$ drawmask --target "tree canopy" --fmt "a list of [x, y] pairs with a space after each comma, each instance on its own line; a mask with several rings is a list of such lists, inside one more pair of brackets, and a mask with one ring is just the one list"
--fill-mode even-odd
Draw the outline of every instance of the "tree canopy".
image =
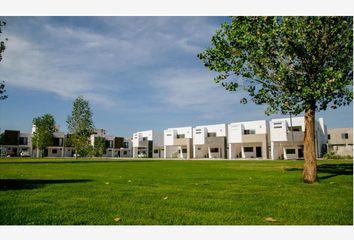
[[[326, 110], [328, 106], [332, 108], [348, 104], [352, 101], [353, 55], [353, 17], [233, 17], [231, 23], [224, 23], [212, 38], [212, 47], [197, 55], [209, 69], [220, 73], [214, 80], [231, 92], [241, 88], [247, 91], [251, 100], [257, 104], [268, 104], [266, 114], [277, 113], [292, 113], [296, 115], [309, 108], [309, 103], [315, 101], [315, 110]], [[246, 103], [249, 97], [241, 98], [241, 103]]]
[[68, 130], [70, 134], [70, 141], [71, 145], [75, 148], [75, 152], [81, 156], [86, 156], [90, 151], [90, 146], [89, 139], [90, 135], [94, 132], [94, 126], [92, 118], [92, 113], [88, 101], [83, 98], [80, 96], [74, 100], [73, 105], [72, 111], [71, 115], [67, 117], [67, 124]]
[[45, 114], [45, 115], [38, 117], [37, 117], [33, 119], [33, 123], [35, 126], [35, 131], [33, 134], [32, 143], [35, 148], [37, 148], [37, 157], [39, 157], [39, 151], [43, 151], [46, 147], [51, 146], [53, 143], [53, 134], [56, 130], [55, 125], [55, 121], [53, 116], [49, 114]]
[[[1, 39], [2, 29], [5, 25], [6, 27], [6, 22], [5, 22], [0, 19], [0, 63], [2, 59], [2, 55], [6, 48], [5, 43], [8, 39], [7, 38], [4, 40]], [[4, 81], [0, 81], [0, 100], [3, 100], [7, 98], [8, 96], [4, 93], [6, 92], [5, 85]]]

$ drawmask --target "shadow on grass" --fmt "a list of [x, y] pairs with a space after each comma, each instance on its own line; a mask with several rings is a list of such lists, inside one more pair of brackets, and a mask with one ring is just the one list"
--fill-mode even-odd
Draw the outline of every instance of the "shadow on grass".
[[14, 162], [8, 161], [4, 162], [0, 162], [0, 164], [60, 164], [75, 163], [73, 164], [82, 163], [121, 163], [140, 162], [159, 162], [162, 160], [101, 160], [92, 160], [72, 161], [68, 161], [64, 160], [62, 161], [31, 161], [17, 162], [19, 161]]
[[43, 187], [48, 184], [53, 184], [72, 183], [76, 183], [91, 182], [92, 180], [81, 179], [77, 179], [57, 180], [48, 180], [28, 179], [0, 179], [0, 191], [17, 190], [22, 190], [29, 189], [29, 190], [37, 188]]
[[[342, 175], [353, 175], [353, 164], [351, 163], [342, 163], [338, 164], [322, 164], [317, 166], [318, 174], [329, 174], [325, 176], [319, 176], [318, 179], [326, 179], [337, 176]], [[287, 168], [286, 171], [303, 171], [303, 168]]]

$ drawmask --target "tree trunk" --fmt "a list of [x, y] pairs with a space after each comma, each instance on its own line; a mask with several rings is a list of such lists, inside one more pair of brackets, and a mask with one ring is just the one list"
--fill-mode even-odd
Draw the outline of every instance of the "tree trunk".
[[36, 151], [36, 157], [39, 158], [39, 148], [37, 146]]
[[315, 139], [315, 103], [311, 103], [310, 107], [305, 111], [305, 125], [304, 148], [304, 165], [303, 178], [305, 183], [312, 183], [316, 182], [317, 178], [317, 164], [316, 160]]

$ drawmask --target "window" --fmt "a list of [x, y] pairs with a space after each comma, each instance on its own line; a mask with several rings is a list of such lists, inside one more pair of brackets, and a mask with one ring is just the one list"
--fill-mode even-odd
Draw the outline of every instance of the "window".
[[127, 151], [123, 151], [123, 154], [126, 155], [127, 153]]
[[296, 153], [295, 149], [286, 149], [286, 154], [295, 154]]
[[177, 139], [184, 139], [185, 138], [185, 134], [177, 134]]
[[329, 133], [327, 137], [328, 137], [328, 140], [332, 139], [331, 138]]
[[143, 141], [147, 141], [148, 140], [147, 137], [143, 137], [142, 140]]
[[156, 154], [160, 152], [159, 151], [158, 149], [154, 149], [154, 153]]
[[20, 137], [19, 140], [19, 145], [27, 145], [28, 143], [28, 138], [26, 137]]
[[244, 135], [248, 135], [255, 134], [255, 130], [253, 129], [245, 129], [244, 131]]
[[198, 147], [197, 150], [201, 150], [203, 149]]
[[294, 126], [292, 127], [288, 127], [288, 131], [301, 132], [302, 131], [302, 127], [300, 126]]
[[127, 142], [123, 142], [123, 148], [129, 148], [129, 143]]
[[282, 123], [280, 122], [277, 122], [273, 123], [273, 128], [282, 128]]
[[216, 137], [216, 133], [210, 132], [209, 134], [208, 132], [208, 137]]
[[196, 134], [201, 134], [202, 133], [202, 129], [196, 129]]
[[210, 152], [213, 153], [218, 153], [219, 151], [219, 149], [217, 148], [210, 148]]
[[166, 134], [166, 136], [173, 136], [170, 134]]
[[187, 149], [182, 149], [182, 153], [187, 153]]
[[348, 133], [342, 133], [341, 136], [342, 139], [348, 139]]
[[244, 147], [244, 152], [253, 152], [253, 147]]
[[52, 154], [57, 154], [57, 149], [52, 149]]

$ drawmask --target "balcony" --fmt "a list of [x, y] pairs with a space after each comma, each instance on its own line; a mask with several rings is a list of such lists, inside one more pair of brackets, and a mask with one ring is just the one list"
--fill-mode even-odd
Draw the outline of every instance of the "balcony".
[[[303, 142], [304, 140], [304, 132], [300, 132], [294, 131], [293, 132], [289, 131], [287, 134], [287, 140], [290, 141], [294, 140], [294, 142]], [[293, 136], [294, 139], [292, 139], [292, 134]]]
[[191, 143], [191, 139], [189, 138], [175, 138], [173, 142], [175, 144], [173, 145], [185, 146], [189, 145]]
[[227, 137], [206, 137], [205, 140], [205, 144], [212, 145], [223, 145], [225, 141], [225, 138]]

